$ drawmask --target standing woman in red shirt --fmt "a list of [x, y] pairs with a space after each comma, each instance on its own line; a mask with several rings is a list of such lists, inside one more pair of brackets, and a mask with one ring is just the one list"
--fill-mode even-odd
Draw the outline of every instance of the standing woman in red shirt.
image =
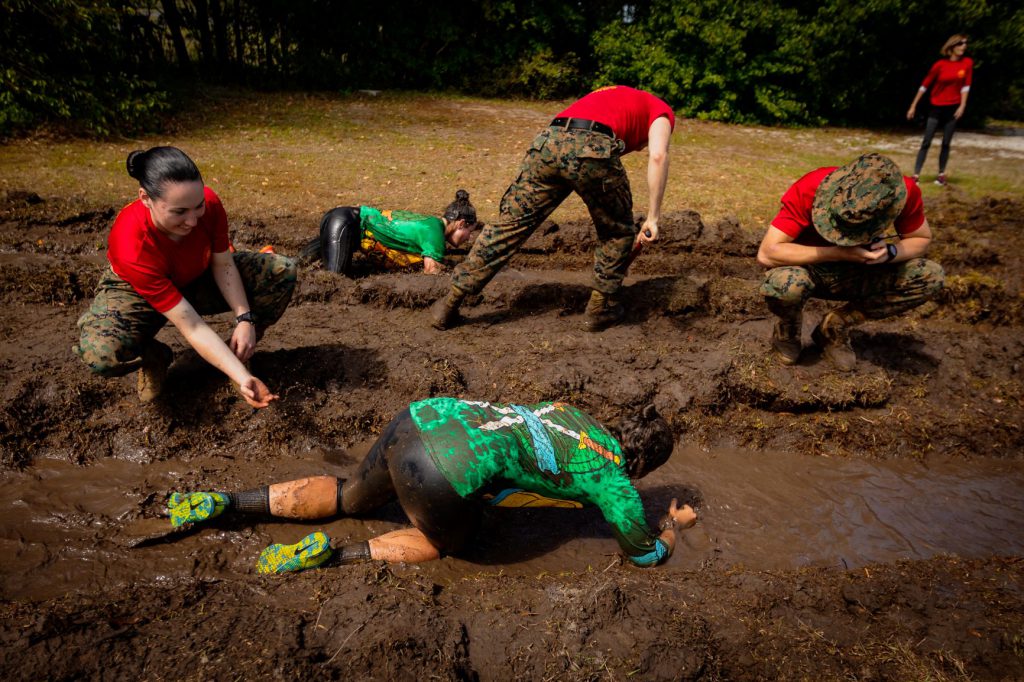
[[907, 120], [914, 119], [916, 108], [924, 92], [931, 87], [930, 104], [924, 137], [916, 160], [913, 178], [917, 182], [923, 166], [933, 137], [939, 125], [943, 125], [943, 137], [939, 160], [939, 173], [935, 183], [942, 186], [947, 184], [945, 169], [949, 155], [951, 142], [957, 122], [964, 114], [972, 79], [973, 61], [965, 56], [968, 40], [967, 35], [955, 34], [946, 41], [941, 50], [944, 58], [935, 62], [924, 79], [907, 113]]
[[[259, 409], [278, 397], [245, 367], [265, 329], [277, 321], [289, 303], [296, 281], [296, 266], [291, 259], [271, 253], [230, 253], [226, 213], [216, 193], [204, 184], [198, 168], [184, 152], [174, 147], [155, 147], [147, 151], [133, 151], [127, 158], [127, 173], [139, 181], [138, 199], [124, 207], [116, 218], [109, 237], [107, 254], [111, 267], [100, 279], [95, 300], [78, 322], [82, 337], [74, 350], [95, 373], [105, 376], [119, 376], [139, 370], [138, 389], [140, 400], [150, 402], [160, 394], [172, 356], [171, 349], [154, 337], [169, 319], [199, 355], [230, 378], [248, 404]], [[205, 323], [200, 315], [231, 312], [236, 325], [227, 343]]]

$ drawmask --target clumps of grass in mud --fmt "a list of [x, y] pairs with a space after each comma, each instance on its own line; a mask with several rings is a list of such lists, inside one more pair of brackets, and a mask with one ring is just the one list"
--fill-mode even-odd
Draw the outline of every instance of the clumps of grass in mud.
[[0, 410], [0, 469], [21, 468], [31, 464], [40, 450], [49, 447], [61, 448], [74, 461], [81, 463], [100, 450], [107, 450], [108, 446], [97, 443], [97, 439], [106, 440], [102, 429], [77, 428], [66, 432], [62, 427], [68, 424], [81, 425], [91, 415], [94, 407], [109, 401], [110, 396], [104, 392], [87, 387], [68, 387], [56, 381], [46, 381], [40, 378], [31, 378], [10, 386]]
[[758, 290], [758, 281], [735, 277], [725, 276], [712, 278], [701, 287], [703, 312], [722, 320], [744, 319], [766, 315], [766, 310], [764, 301]]
[[1024, 319], [1024, 295], [1007, 291], [1002, 283], [993, 277], [974, 271], [961, 275], [948, 275], [939, 299], [958, 321], [968, 324], [976, 324], [982, 322], [997, 325], [1019, 325]]
[[858, 407], [880, 407], [890, 399], [892, 383], [885, 372], [881, 370], [840, 373], [827, 370], [804, 373], [795, 368], [781, 366], [769, 353], [754, 353], [742, 348], [737, 351], [721, 386], [716, 404], [720, 407], [736, 402], [771, 412], [786, 412], [799, 413], [846, 410]]
[[466, 381], [459, 367], [447, 358], [432, 360], [430, 368], [430, 377], [429, 396], [461, 396], [466, 390]]
[[4, 299], [17, 301], [23, 303], [39, 303], [62, 306], [76, 303], [91, 295], [95, 284], [99, 277], [100, 267], [87, 267], [82, 270], [73, 269], [66, 263], [61, 263], [46, 266], [19, 264], [9, 264], [0, 266], [0, 294]]

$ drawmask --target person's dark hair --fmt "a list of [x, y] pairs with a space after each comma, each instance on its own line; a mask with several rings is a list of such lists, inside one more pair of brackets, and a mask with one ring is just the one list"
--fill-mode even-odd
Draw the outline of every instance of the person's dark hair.
[[166, 182], [181, 182], [202, 181], [200, 171], [192, 160], [180, 149], [170, 146], [151, 147], [148, 151], [134, 150], [128, 156], [126, 162], [127, 173], [136, 180], [151, 198], [159, 198], [163, 196]]
[[444, 210], [443, 217], [450, 222], [452, 222], [463, 219], [471, 225], [477, 223], [477, 217], [475, 209], [469, 200], [469, 193], [463, 189], [459, 189], [455, 195], [455, 200], [448, 205]]
[[624, 418], [619, 427], [619, 440], [626, 462], [627, 473], [631, 479], [639, 479], [662, 465], [669, 457], [673, 449], [675, 438], [670, 426], [664, 418], [660, 416], [653, 404], [649, 404], [635, 416]]

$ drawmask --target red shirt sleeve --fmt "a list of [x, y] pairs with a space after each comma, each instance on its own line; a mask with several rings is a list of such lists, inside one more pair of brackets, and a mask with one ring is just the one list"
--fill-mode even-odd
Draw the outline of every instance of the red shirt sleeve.
[[818, 187], [826, 176], [837, 167], [826, 167], [817, 169], [806, 174], [799, 179], [786, 191], [781, 200], [782, 207], [770, 224], [794, 239], [800, 236], [803, 231], [812, 225], [812, 211], [814, 196]]
[[970, 87], [972, 83], [973, 67], [973, 61], [969, 58], [964, 58], [965, 68], [966, 72], [964, 82], [964, 87]]
[[903, 209], [894, 222], [897, 233], [902, 236], [914, 232], [924, 224], [925, 218], [923, 209], [922, 193], [918, 185], [910, 178], [904, 177], [904, 181], [907, 188], [907, 199]]

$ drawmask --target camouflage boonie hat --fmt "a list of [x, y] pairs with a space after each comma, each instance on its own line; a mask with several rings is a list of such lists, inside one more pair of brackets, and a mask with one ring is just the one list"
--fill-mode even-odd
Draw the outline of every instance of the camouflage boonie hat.
[[891, 159], [876, 153], [864, 154], [851, 163], [836, 169], [824, 178], [815, 193], [812, 209], [812, 222], [817, 232], [831, 243], [842, 246], [867, 245], [875, 236], [881, 236], [905, 207], [907, 192], [902, 173]]

